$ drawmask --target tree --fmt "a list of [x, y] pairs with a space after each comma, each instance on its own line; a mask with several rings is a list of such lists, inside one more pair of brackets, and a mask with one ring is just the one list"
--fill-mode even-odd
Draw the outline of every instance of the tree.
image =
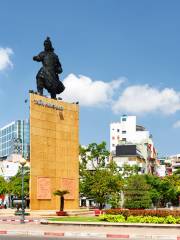
[[[20, 198], [22, 194], [22, 177], [21, 168], [19, 168], [18, 172], [15, 176], [11, 177], [9, 182], [8, 185], [8, 191], [9, 193], [14, 195]], [[30, 171], [29, 167], [24, 167], [24, 195], [25, 197], [29, 197], [29, 185]]]
[[124, 193], [125, 199], [124, 206], [127, 208], [138, 208], [143, 209], [148, 208], [150, 207], [152, 203], [149, 192], [149, 187], [144, 178], [144, 176], [140, 175], [133, 175], [128, 178], [126, 185], [124, 188]]
[[0, 178], [0, 195], [3, 194], [7, 193], [8, 189], [7, 191], [7, 183], [3, 177], [1, 175]]
[[64, 195], [69, 193], [69, 191], [67, 190], [61, 190], [63, 191], [59, 190], [56, 190], [53, 194], [60, 197], [60, 211], [64, 211]]
[[122, 176], [125, 177], [129, 177], [129, 176], [138, 174], [139, 168], [139, 166], [137, 165], [132, 165], [132, 166], [128, 164], [124, 164], [122, 170], [123, 171]]
[[168, 202], [172, 202], [175, 205], [179, 204], [178, 203], [178, 197], [180, 194], [180, 179], [178, 175], [173, 174], [172, 176], [166, 176], [162, 178], [156, 177], [158, 176], [149, 175], [145, 175], [145, 179], [147, 183], [150, 187], [150, 190], [149, 190], [152, 201], [155, 206], [160, 207], [165, 207]]
[[[119, 195], [119, 193], [122, 188], [122, 180], [121, 176], [117, 170], [117, 165], [113, 161], [106, 165], [105, 164], [105, 158], [109, 157], [109, 153], [106, 147], [106, 143], [102, 142], [100, 145], [95, 143], [89, 144], [87, 148], [80, 147], [81, 162], [80, 163], [80, 177], [81, 175], [80, 184], [80, 193], [84, 196], [89, 198], [93, 198], [99, 205], [101, 209], [105, 203], [110, 202], [116, 195], [116, 199]], [[88, 170], [88, 163], [90, 167]]]
[[[109, 152], [106, 148], [106, 142], [103, 141], [103, 142], [99, 144], [95, 143], [92, 143], [87, 146], [89, 147], [86, 147], [80, 146], [80, 155], [81, 159], [80, 164], [80, 170], [86, 169], [87, 168], [87, 164], [90, 163], [93, 169], [94, 169], [106, 166], [105, 165], [105, 161], [109, 156]], [[80, 173], [81, 175], [81, 170]]]
[[150, 174], [146, 174], [148, 175], [144, 175], [144, 177], [146, 181], [150, 188], [149, 189], [150, 196], [152, 201], [153, 205], [157, 207], [160, 205], [160, 202], [162, 198], [161, 187], [161, 179], [157, 176], [152, 175]]
[[161, 205], [164, 206], [166, 205], [166, 203], [170, 202], [174, 205], [177, 205], [178, 203], [178, 197], [180, 194], [180, 180], [178, 175], [172, 175], [170, 176], [165, 176], [161, 181], [161, 195], [162, 193]]

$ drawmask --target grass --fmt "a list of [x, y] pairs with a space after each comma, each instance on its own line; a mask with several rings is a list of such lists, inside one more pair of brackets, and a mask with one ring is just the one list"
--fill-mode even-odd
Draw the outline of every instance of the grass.
[[63, 221], [78, 222], [98, 222], [101, 220], [97, 217], [93, 216], [66, 216], [68, 217], [63, 217], [51, 218], [47, 220], [54, 221]]

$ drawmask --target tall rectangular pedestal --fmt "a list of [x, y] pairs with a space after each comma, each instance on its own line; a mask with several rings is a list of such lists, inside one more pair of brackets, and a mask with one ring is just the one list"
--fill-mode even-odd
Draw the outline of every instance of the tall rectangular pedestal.
[[53, 195], [53, 192], [58, 189], [63, 190], [67, 190], [71, 193], [65, 195], [65, 209], [77, 209], [79, 205], [79, 143], [78, 139], [79, 127], [79, 107], [77, 104], [73, 104], [48, 98], [34, 94], [30, 94], [30, 170], [30, 206], [31, 210], [59, 210], [60, 201], [58, 197]]

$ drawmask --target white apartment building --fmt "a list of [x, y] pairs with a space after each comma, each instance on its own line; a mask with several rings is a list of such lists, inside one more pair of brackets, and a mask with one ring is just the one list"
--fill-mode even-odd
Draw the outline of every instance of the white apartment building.
[[142, 126], [136, 124], [136, 116], [128, 116], [124, 115], [120, 118], [120, 122], [115, 122], [110, 124], [110, 151], [115, 162], [117, 163], [118, 167], [122, 167], [125, 163], [129, 165], [138, 165], [140, 168], [142, 173], [155, 173], [155, 168], [157, 155], [152, 138], [149, 131], [148, 131]]
[[145, 128], [136, 124], [136, 116], [128, 116], [124, 115], [120, 118], [120, 122], [114, 122], [110, 124], [110, 152], [115, 152], [116, 148], [116, 146], [120, 143], [127, 143], [140, 144], [150, 138], [150, 134], [149, 131], [145, 130]]

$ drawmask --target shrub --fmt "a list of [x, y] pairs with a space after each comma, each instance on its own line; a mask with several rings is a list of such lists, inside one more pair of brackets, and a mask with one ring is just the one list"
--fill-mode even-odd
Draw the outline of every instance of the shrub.
[[178, 219], [177, 219], [170, 215], [171, 216], [167, 216], [165, 219], [165, 223], [168, 224], [176, 224]]
[[125, 216], [125, 218], [132, 215], [133, 216], [150, 216], [165, 217], [170, 215], [176, 217], [180, 217], [180, 211], [178, 210], [147, 210], [139, 209], [135, 210], [121, 209], [111, 209], [107, 210], [104, 210], [104, 213], [114, 215], [121, 215]]
[[122, 215], [108, 215], [104, 214], [100, 216], [99, 215], [99, 219], [102, 221], [113, 222], [125, 222], [125, 217]]
[[170, 215], [170, 216], [163, 217], [151, 216], [135, 216], [131, 215], [127, 217], [127, 219], [122, 215], [114, 215], [104, 214], [99, 217], [101, 219], [99, 220], [110, 222], [118, 222], [125, 223], [123, 222], [134, 223], [146, 223], [163, 224], [179, 224], [180, 222], [180, 217], [174, 217]]

